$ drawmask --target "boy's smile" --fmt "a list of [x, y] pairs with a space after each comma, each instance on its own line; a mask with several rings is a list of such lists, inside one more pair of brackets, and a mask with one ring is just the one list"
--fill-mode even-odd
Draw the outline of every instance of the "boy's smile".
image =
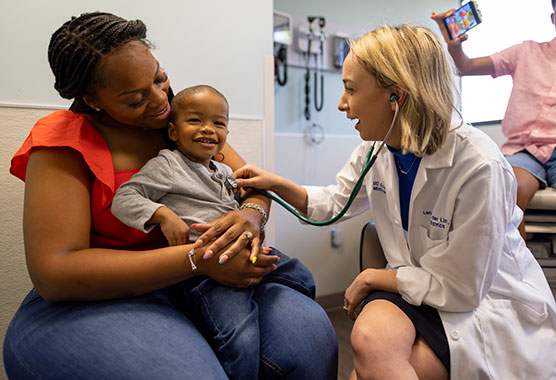
[[211, 91], [202, 91], [187, 96], [181, 105], [176, 120], [169, 124], [169, 135], [172, 140], [176, 142], [179, 150], [192, 161], [202, 163], [208, 168], [211, 158], [221, 150], [226, 142], [228, 119], [228, 105], [225, 99], [218, 94]]

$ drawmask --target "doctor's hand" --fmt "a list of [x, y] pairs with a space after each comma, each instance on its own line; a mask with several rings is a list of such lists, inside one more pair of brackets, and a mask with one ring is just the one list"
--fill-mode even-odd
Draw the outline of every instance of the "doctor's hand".
[[271, 173], [259, 168], [252, 165], [246, 165], [234, 171], [232, 175], [236, 178], [236, 182], [239, 187], [254, 188], [265, 190], [272, 190], [283, 178], [275, 174]]
[[352, 283], [347, 289], [344, 295], [344, 309], [352, 320], [357, 319], [356, 309], [369, 293], [374, 289], [382, 290], [394, 293], [398, 293], [396, 277], [397, 271], [380, 269], [366, 269], [358, 275]]
[[445, 41], [449, 45], [461, 45], [462, 42], [466, 41], [468, 37], [466, 33], [458, 37], [453, 40], [450, 39], [448, 34], [443, 20], [447, 17], [451, 16], [455, 11], [455, 9], [451, 9], [450, 11], [438, 13], [432, 12], [430, 18], [436, 22]]
[[307, 192], [304, 188], [285, 178], [256, 167], [251, 165], [245, 165], [234, 172], [233, 175], [236, 179], [237, 186], [247, 188], [252, 188], [266, 190], [270, 190], [274, 192], [281, 198], [303, 214], [307, 213], [308, 196]]

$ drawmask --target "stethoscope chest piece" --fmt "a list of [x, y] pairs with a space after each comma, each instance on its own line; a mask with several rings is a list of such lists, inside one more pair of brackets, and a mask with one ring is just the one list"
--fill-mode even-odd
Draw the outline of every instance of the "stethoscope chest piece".
[[224, 185], [228, 191], [234, 192], [238, 187], [237, 183], [234, 177], [233, 177], [229, 175], [225, 177], [224, 181]]

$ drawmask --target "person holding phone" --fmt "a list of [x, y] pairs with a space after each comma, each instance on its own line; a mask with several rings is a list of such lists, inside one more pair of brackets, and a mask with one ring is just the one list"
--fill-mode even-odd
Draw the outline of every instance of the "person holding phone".
[[[526, 41], [489, 56], [470, 58], [463, 52], [462, 43], [468, 39], [467, 33], [451, 40], [443, 21], [455, 11], [432, 13], [431, 18], [437, 23], [460, 75], [490, 75], [494, 78], [505, 75], [512, 75], [513, 86], [502, 125], [502, 132], [507, 139], [501, 148], [506, 158], [512, 166], [517, 179], [517, 204], [523, 212], [537, 190], [550, 186], [556, 189], [556, 95], [553, 88], [556, 83], [556, 39], [546, 42]], [[523, 217], [519, 229], [521, 236], [526, 240], [524, 221]], [[554, 10], [556, 0], [551, 1], [553, 11], [550, 17], [554, 25]]]
[[[387, 262], [385, 269], [365, 269], [345, 291], [344, 308], [355, 321], [351, 335], [355, 369], [350, 380], [385, 379], [556, 379], [556, 304], [541, 268], [516, 230], [522, 215], [515, 203], [516, 182], [512, 169], [494, 142], [481, 131], [463, 122], [455, 107], [454, 69], [438, 37], [429, 29], [404, 25], [398, 27], [383, 26], [351, 42], [342, 73], [344, 89], [337, 108], [353, 121], [362, 141], [336, 177], [336, 183], [326, 186], [301, 186], [279, 176], [248, 165], [234, 172], [239, 186], [272, 190], [311, 220], [327, 220], [336, 215], [346, 203], [360, 175], [368, 151], [375, 141], [386, 140], [386, 147], [377, 155], [376, 164], [368, 173], [344, 220], [370, 210]], [[356, 309], [360, 304], [363, 308], [357, 317]]]

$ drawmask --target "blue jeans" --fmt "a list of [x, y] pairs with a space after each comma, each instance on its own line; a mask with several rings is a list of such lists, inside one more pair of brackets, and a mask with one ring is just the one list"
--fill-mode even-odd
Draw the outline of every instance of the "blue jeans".
[[265, 276], [259, 285], [242, 289], [224, 286], [207, 277], [196, 277], [184, 283], [186, 296], [195, 307], [191, 319], [207, 339], [219, 359], [221, 364], [229, 378], [233, 380], [257, 379], [259, 371], [260, 349], [260, 333], [258, 304], [254, 298], [257, 288], [264, 284], [275, 283], [285, 285], [313, 299], [315, 295], [315, 285], [312, 274], [299, 260], [291, 258], [274, 249], [271, 254], [279, 256], [280, 260], [277, 264], [277, 269]]
[[[124, 299], [90, 302], [46, 303], [34, 289], [26, 297], [9, 326], [4, 343], [4, 364], [9, 379], [150, 379], [228, 379], [226, 374], [207, 341], [188, 317], [193, 309], [183, 294], [183, 283], [141, 296]], [[283, 284], [272, 282], [261, 282], [253, 291], [253, 301], [258, 305], [260, 342], [259, 379], [337, 379], [337, 340], [330, 322], [323, 309], [310, 298]]]
[[543, 163], [526, 150], [520, 151], [505, 157], [512, 167], [517, 167], [526, 170], [535, 177], [536, 177], [540, 184], [539, 189], [546, 189], [548, 186], [556, 188], [556, 148], [546, 163]]

